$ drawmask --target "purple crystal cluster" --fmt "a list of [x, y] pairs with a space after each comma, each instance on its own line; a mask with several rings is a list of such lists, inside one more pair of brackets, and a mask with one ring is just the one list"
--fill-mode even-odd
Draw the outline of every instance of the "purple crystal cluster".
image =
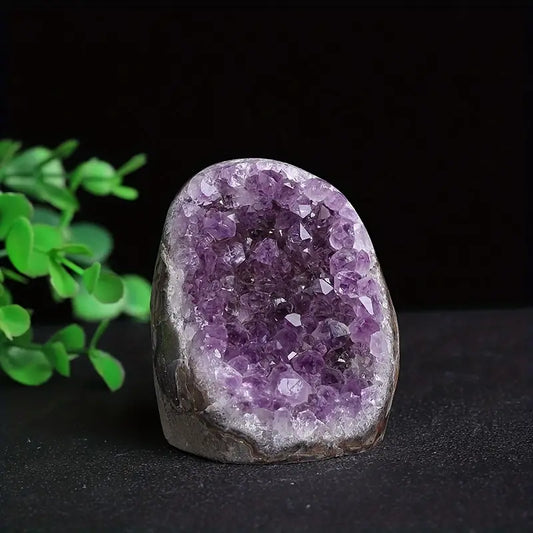
[[[368, 234], [353, 207], [339, 191], [326, 182], [295, 167], [271, 160], [247, 159], [217, 164], [194, 177], [178, 196], [169, 213], [160, 257], [165, 271], [163, 287], [155, 278], [154, 290], [162, 290], [167, 305], [155, 306], [154, 322], [162, 320], [173, 323], [177, 344], [174, 355], [165, 353], [165, 376], [175, 366], [176, 391], [167, 391], [169, 398], [175, 395], [177, 412], [187, 410], [192, 388], [199, 392], [204, 427], [233, 433], [248, 441], [258, 457], [277, 457], [291, 449], [320, 449], [322, 456], [339, 455], [343, 442], [351, 442], [354, 450], [373, 443], [389, 411], [397, 370], [397, 339], [394, 312]], [[203, 450], [193, 449], [196, 453], [231, 460]], [[154, 331], [157, 356], [157, 327]]]

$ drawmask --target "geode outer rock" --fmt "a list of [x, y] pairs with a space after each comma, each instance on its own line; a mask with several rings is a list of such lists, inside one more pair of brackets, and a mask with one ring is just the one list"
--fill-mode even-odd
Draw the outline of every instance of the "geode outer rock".
[[354, 208], [334, 186], [292, 165], [268, 159], [240, 159], [215, 164], [191, 178], [172, 203], [165, 224], [154, 276], [152, 303], [152, 334], [155, 386], [164, 433], [169, 443], [183, 450], [217, 460], [231, 462], [265, 462], [311, 460], [358, 452], [378, 443], [383, 437], [398, 374], [399, 347], [396, 317], [370, 238]]

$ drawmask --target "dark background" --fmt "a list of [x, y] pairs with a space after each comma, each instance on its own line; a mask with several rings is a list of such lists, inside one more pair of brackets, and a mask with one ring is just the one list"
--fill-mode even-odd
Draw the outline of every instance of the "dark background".
[[97, 220], [112, 229], [117, 241], [112, 266], [119, 272], [139, 272], [150, 278], [167, 207], [184, 182], [201, 169], [217, 161], [244, 156], [267, 157], [290, 162], [332, 182], [348, 196], [364, 220], [374, 243], [398, 309], [524, 305], [532, 302], [531, 261], [527, 259], [528, 195], [532, 191], [526, 180], [527, 13], [523, 10], [485, 9], [195, 9], [26, 9], [8, 9], [3, 16], [2, 134], [32, 144], [54, 145], [73, 136], [83, 143], [70, 164], [95, 155], [119, 165], [136, 152], [147, 152], [150, 164], [128, 180], [141, 190], [141, 198], [132, 204], [115, 199], [87, 197], [80, 217]]

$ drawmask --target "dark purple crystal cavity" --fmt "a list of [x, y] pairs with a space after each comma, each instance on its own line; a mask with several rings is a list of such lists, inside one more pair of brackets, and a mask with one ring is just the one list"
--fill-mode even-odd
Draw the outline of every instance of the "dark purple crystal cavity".
[[240, 159], [213, 165], [192, 178], [173, 202], [166, 221], [154, 280], [152, 310], [155, 381], [164, 432], [170, 443], [187, 451], [224, 461], [248, 462], [313, 459], [355, 452], [375, 444], [382, 437], [395, 386], [399, 360], [396, 316], [368, 234], [354, 208], [334, 186], [292, 165], [266, 159]]

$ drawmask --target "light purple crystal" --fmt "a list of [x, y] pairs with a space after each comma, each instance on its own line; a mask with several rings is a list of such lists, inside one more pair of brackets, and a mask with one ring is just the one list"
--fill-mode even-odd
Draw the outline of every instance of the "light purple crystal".
[[190, 180], [173, 202], [167, 217], [154, 279], [152, 310], [155, 381], [164, 432], [170, 443], [184, 450], [225, 461], [256, 462], [311, 459], [352, 453], [373, 445], [382, 438], [394, 390], [398, 368], [398, 336], [394, 310], [370, 240], [359, 217], [345, 197], [329, 183], [289, 164], [263, 159], [243, 159], [221, 163], [205, 169]]

